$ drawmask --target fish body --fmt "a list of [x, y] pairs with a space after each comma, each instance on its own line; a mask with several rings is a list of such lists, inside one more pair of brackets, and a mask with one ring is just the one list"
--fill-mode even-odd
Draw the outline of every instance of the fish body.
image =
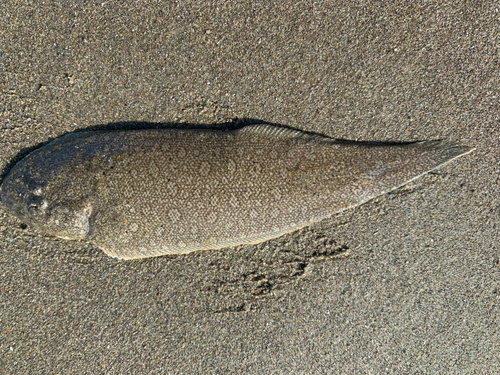
[[43, 234], [69, 239], [87, 239], [112, 256], [125, 259], [141, 258], [211, 249], [262, 242], [306, 226], [347, 208], [359, 205], [377, 196], [397, 188], [455, 158], [471, 151], [469, 147], [448, 142], [436, 141], [396, 144], [348, 142], [271, 125], [251, 125], [232, 131], [164, 129], [99, 131], [75, 133], [64, 136], [33, 152], [16, 164], [5, 178], [1, 186], [1, 202], [22, 220]]

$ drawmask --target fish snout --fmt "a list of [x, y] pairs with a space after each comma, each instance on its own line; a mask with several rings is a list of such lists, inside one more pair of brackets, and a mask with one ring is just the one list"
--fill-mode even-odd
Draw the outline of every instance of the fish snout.
[[39, 190], [39, 188], [33, 188], [33, 181], [22, 174], [17, 173], [17, 171], [11, 171], [4, 179], [0, 187], [0, 198], [3, 205], [11, 212], [22, 220], [29, 220], [29, 212], [33, 212], [39, 208], [44, 206], [44, 199], [33, 192]]

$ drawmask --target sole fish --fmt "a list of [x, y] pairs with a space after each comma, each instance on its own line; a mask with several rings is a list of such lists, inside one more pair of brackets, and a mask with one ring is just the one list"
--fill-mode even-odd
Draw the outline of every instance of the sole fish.
[[168, 129], [99, 131], [75, 133], [64, 136], [34, 151], [15, 165], [2, 182], [0, 195], [2, 202], [11, 212], [40, 233], [67, 239], [87, 239], [113, 257], [125, 259], [143, 258], [257, 243], [291, 232], [392, 190], [460, 156], [473, 151], [470, 147], [444, 141], [434, 141], [394, 144], [368, 142], [340, 141], [287, 128], [260, 124], [229, 131]]

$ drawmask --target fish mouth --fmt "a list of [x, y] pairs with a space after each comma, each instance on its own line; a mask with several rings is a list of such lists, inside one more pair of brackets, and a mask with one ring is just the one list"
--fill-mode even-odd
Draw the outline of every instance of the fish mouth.
[[0, 186], [0, 203], [2, 207], [16, 216], [22, 221], [28, 224], [32, 224], [28, 209], [30, 206], [34, 208], [38, 204], [42, 205], [42, 202], [36, 202], [28, 203], [28, 189], [22, 187], [22, 185], [13, 180], [10, 175], [7, 175]]
[[24, 200], [25, 192], [18, 189], [15, 185], [20, 185], [13, 183], [11, 174], [10, 174], [5, 177], [0, 186], [0, 201], [3, 206], [9, 211], [13, 213], [17, 216], [24, 215], [22, 208], [23, 205], [19, 203]]
[[24, 158], [16, 164], [4, 177], [0, 185], [0, 202], [1, 206], [25, 223], [31, 226], [38, 226], [37, 224], [44, 215], [47, 208], [47, 203], [41, 194], [45, 185], [37, 181], [29, 170], [29, 165]]

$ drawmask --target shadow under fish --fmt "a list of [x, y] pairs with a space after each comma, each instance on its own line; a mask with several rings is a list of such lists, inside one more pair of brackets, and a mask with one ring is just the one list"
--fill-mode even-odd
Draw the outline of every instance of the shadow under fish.
[[61, 137], [33, 151], [16, 163], [6, 175], [1, 185], [0, 198], [7, 209], [40, 233], [67, 239], [85, 239], [95, 244], [109, 255], [124, 259], [142, 258], [258, 243], [291, 232], [395, 189], [444, 164], [473, 150], [467, 146], [445, 141], [429, 141], [405, 143], [389, 143], [345, 141], [270, 124], [253, 124], [230, 130], [167, 128], [151, 129], [101, 130], [73, 133]]

